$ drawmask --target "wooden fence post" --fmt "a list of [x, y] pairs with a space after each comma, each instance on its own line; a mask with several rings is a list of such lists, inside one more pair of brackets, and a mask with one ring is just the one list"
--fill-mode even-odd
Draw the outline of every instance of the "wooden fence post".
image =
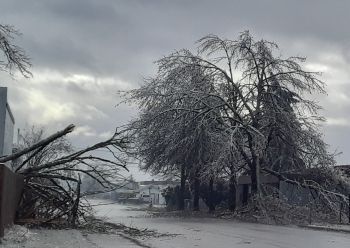
[[343, 202], [340, 202], [339, 218], [339, 222], [341, 225], [342, 221], [342, 214], [343, 206]]
[[348, 215], [349, 225], [350, 223], [350, 195], [349, 193], [348, 200]]
[[4, 229], [10, 227], [14, 222], [17, 207], [21, 197], [24, 181], [23, 176], [14, 173], [7, 167], [3, 164], [0, 163], [0, 237], [4, 236]]
[[309, 225], [311, 225], [312, 221], [312, 204], [309, 204]]

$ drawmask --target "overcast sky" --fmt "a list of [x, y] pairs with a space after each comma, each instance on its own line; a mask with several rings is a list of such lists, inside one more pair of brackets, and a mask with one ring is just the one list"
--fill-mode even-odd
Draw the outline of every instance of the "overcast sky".
[[116, 106], [119, 101], [116, 91], [135, 88], [142, 84], [142, 78], [153, 75], [156, 69], [153, 61], [177, 49], [184, 48], [194, 48], [194, 42], [203, 36], [212, 33], [234, 40], [241, 31], [248, 30], [258, 39], [263, 38], [274, 41], [279, 44], [282, 54], [286, 56], [298, 55], [307, 57], [306, 68], [323, 72], [322, 78], [327, 84], [328, 96], [314, 96], [324, 108], [322, 114], [328, 119], [323, 128], [326, 142], [330, 144], [330, 149], [344, 152], [337, 159], [339, 164], [350, 164], [349, 144], [350, 140], [350, 1], [308, 0], [293, 1], [275, 0], [216, 1], [208, 0], [194, 1], [158, 0], [57, 0], [53, 1], [47, 0], [0, 0], [0, 23], [13, 25], [24, 34], [16, 40], [31, 58], [33, 78], [25, 79], [19, 76], [13, 80], [4, 73], [0, 74], [1, 86], [9, 86], [9, 101], [16, 119], [16, 125], [19, 129], [32, 124], [46, 126], [50, 132], [72, 123], [78, 126], [75, 135], [70, 135], [74, 143], [78, 148], [105, 138], [113, 133], [115, 127], [125, 123], [138, 113], [131, 106]]

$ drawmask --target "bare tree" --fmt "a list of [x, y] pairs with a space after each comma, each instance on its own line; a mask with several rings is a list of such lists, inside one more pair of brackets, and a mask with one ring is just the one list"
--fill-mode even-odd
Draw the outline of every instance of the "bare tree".
[[[277, 129], [284, 144], [288, 143], [287, 138], [293, 136], [293, 142], [287, 150], [291, 151], [291, 145], [295, 152], [290, 154], [296, 158], [292, 161], [304, 161], [304, 166], [315, 166], [320, 164], [332, 165], [333, 161], [332, 156], [324, 149], [325, 145], [319, 137], [316, 123], [323, 118], [317, 115], [318, 106], [304, 96], [316, 92], [324, 93], [324, 83], [318, 79], [318, 73], [306, 71], [300, 66], [304, 59], [299, 57], [282, 58], [278, 53], [278, 48], [276, 44], [265, 40], [255, 41], [248, 32], [244, 32], [235, 40], [222, 39], [214, 35], [207, 36], [199, 40], [199, 53], [195, 55], [186, 50], [182, 50], [160, 60], [160, 68], [170, 70], [181, 65], [184, 70], [195, 65], [202, 68], [204, 74], [215, 79], [214, 84], [216, 91], [215, 96], [220, 104], [212, 105], [208, 104], [206, 110], [200, 111], [199, 115], [215, 110], [220, 112], [223, 125], [231, 132], [231, 145], [240, 153], [248, 168], [252, 181], [252, 193], [260, 195], [260, 171], [262, 166], [266, 165], [266, 158], [267, 150], [271, 144], [271, 137], [275, 137]], [[212, 95], [199, 89], [195, 93], [194, 99], [205, 99]], [[188, 95], [188, 92], [182, 92], [183, 95]], [[317, 143], [318, 147], [311, 145]]]
[[[148, 81], [139, 89], [129, 92], [130, 100], [137, 100], [142, 111], [139, 121], [144, 131], [140, 140], [153, 139], [148, 145], [143, 142], [141, 147], [148, 147], [140, 155], [151, 159], [146, 161], [150, 168], [163, 169], [175, 163], [170, 158], [184, 159], [193, 156], [198, 160], [193, 163], [186, 162], [193, 179], [197, 175], [190, 169], [197, 168], [201, 178], [214, 179], [207, 175], [221, 176], [225, 175], [229, 176], [232, 197], [231, 209], [235, 208], [234, 203], [236, 176], [245, 172], [250, 174], [252, 194], [261, 197], [261, 188], [260, 177], [262, 173], [269, 173], [294, 182], [303, 187], [318, 188], [325, 199], [335, 199], [329, 195], [346, 194], [346, 185], [341, 190], [336, 187], [332, 191], [327, 190], [336, 176], [329, 177], [326, 184], [322, 184], [322, 180], [313, 180], [308, 176], [311, 169], [321, 175], [335, 164], [334, 155], [328, 152], [318, 128], [323, 119], [318, 112], [320, 108], [317, 104], [309, 99], [310, 93], [325, 93], [324, 84], [319, 78], [319, 73], [305, 70], [302, 66], [305, 59], [301, 57], [283, 58], [279, 53], [278, 47], [275, 43], [264, 40], [255, 41], [249, 32], [242, 32], [236, 40], [222, 39], [214, 35], [208, 35], [198, 41], [198, 54], [185, 50], [180, 50], [157, 61], [159, 70], [156, 77]], [[284, 177], [287, 172], [299, 173], [299, 180]], [[197, 153], [200, 147], [207, 148], [201, 153]], [[209, 186], [214, 184], [209, 180]]]
[[[203, 101], [199, 101], [191, 96], [182, 95], [183, 91], [190, 93], [200, 87], [204, 90], [209, 92], [212, 88], [208, 78], [201, 72], [201, 68], [194, 66], [185, 72], [181, 67], [163, 71], [155, 78], [148, 80], [145, 86], [130, 92], [130, 98], [139, 102], [141, 109], [140, 118], [131, 123], [131, 128], [135, 131], [138, 151], [138, 153], [144, 162], [143, 169], [162, 174], [177, 171], [181, 176], [181, 192], [184, 193], [186, 178], [191, 182], [194, 195], [194, 210], [199, 210], [199, 188], [202, 174], [205, 169], [210, 168], [209, 163], [212, 163], [214, 154], [214, 142], [217, 142], [218, 124], [215, 116], [219, 113], [209, 112], [205, 115], [198, 116], [199, 111], [206, 108], [205, 101], [218, 101], [210, 97]], [[183, 209], [183, 196], [181, 196], [179, 209]], [[202, 81], [208, 81], [204, 84]], [[181, 71], [185, 73], [178, 73]]]
[[15, 37], [20, 35], [19, 31], [12, 26], [6, 25], [0, 25], [0, 49], [1, 53], [0, 58], [0, 70], [8, 72], [12, 75], [14, 70], [18, 70], [23, 76], [28, 77], [32, 75], [29, 69], [31, 65], [29, 57], [25, 53], [22, 48], [14, 44]]

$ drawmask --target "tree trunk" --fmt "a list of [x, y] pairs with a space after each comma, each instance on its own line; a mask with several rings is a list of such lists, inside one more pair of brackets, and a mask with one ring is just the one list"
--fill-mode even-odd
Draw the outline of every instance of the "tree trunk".
[[209, 182], [209, 199], [208, 203], [209, 213], [211, 213], [215, 211], [214, 194], [214, 181], [212, 177]]
[[181, 178], [180, 189], [178, 197], [178, 210], [184, 210], [185, 205], [184, 203], [184, 199], [186, 183], [185, 166], [186, 165], [181, 165]]
[[230, 180], [229, 185], [229, 209], [233, 212], [235, 211], [236, 207], [236, 178], [234, 172], [231, 172]]
[[255, 157], [253, 160], [251, 168], [251, 195], [254, 196], [260, 196], [260, 167], [258, 159]]
[[[260, 192], [260, 170], [259, 159], [256, 153], [255, 149], [252, 135], [248, 133], [248, 139], [249, 147], [251, 154], [251, 163], [249, 163], [249, 165], [251, 176], [251, 196], [258, 196], [259, 198]], [[258, 129], [258, 125], [256, 120], [254, 120], [252, 126], [257, 129]]]
[[194, 180], [194, 192], [193, 207], [193, 211], [199, 211], [199, 203], [200, 187], [200, 181], [197, 174], [196, 173]]
[[81, 183], [80, 174], [79, 176], [79, 180], [77, 184], [77, 188], [76, 193], [77, 194], [76, 199], [73, 206], [71, 216], [71, 224], [74, 228], [76, 226], [78, 218], [78, 212], [80, 200], [81, 194]]

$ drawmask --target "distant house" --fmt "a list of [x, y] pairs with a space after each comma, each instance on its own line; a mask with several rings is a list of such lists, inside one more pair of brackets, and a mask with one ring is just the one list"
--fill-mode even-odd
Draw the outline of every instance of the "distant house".
[[[133, 204], [147, 203], [151, 203], [154, 205], [165, 205], [166, 203], [165, 199], [162, 194], [164, 190], [169, 187], [174, 187], [180, 184], [179, 182], [173, 181], [154, 181], [156, 180], [149, 181], [145, 181], [137, 182], [132, 179], [128, 181], [117, 181], [113, 183], [116, 189], [112, 191], [98, 194], [98, 197], [108, 199], [122, 203]], [[103, 190], [94, 180], [88, 179], [83, 180], [82, 188], [83, 192], [96, 191]]]
[[137, 182], [130, 180], [132, 181], [130, 181], [126, 183], [120, 183], [116, 184], [117, 189], [111, 192], [110, 198], [113, 200], [122, 201], [126, 201], [131, 199], [135, 200], [136, 199], [139, 192], [139, 185]]
[[15, 121], [9, 105], [7, 101], [7, 88], [5, 87], [0, 87], [0, 156], [8, 155], [12, 153], [13, 140], [14, 128]]
[[[272, 175], [266, 174], [262, 174], [260, 177], [260, 182], [264, 185], [269, 186], [267, 194], [273, 194], [279, 198], [282, 199], [291, 204], [303, 205], [308, 203], [313, 199], [315, 192], [307, 188], [300, 187], [294, 184], [289, 183], [281, 180], [277, 177]], [[238, 178], [238, 185], [236, 198], [238, 207], [239, 206], [246, 204], [251, 195], [251, 179], [249, 175], [245, 175]], [[302, 175], [296, 174], [283, 174], [288, 178], [292, 179], [296, 179]]]
[[174, 187], [179, 184], [177, 183], [179, 182], [169, 181], [156, 181], [154, 180], [150, 181], [143, 181], [139, 182], [139, 194], [136, 196], [144, 202], [151, 203], [155, 205], [165, 205], [166, 203], [165, 199], [162, 194], [163, 190], [168, 187]]

